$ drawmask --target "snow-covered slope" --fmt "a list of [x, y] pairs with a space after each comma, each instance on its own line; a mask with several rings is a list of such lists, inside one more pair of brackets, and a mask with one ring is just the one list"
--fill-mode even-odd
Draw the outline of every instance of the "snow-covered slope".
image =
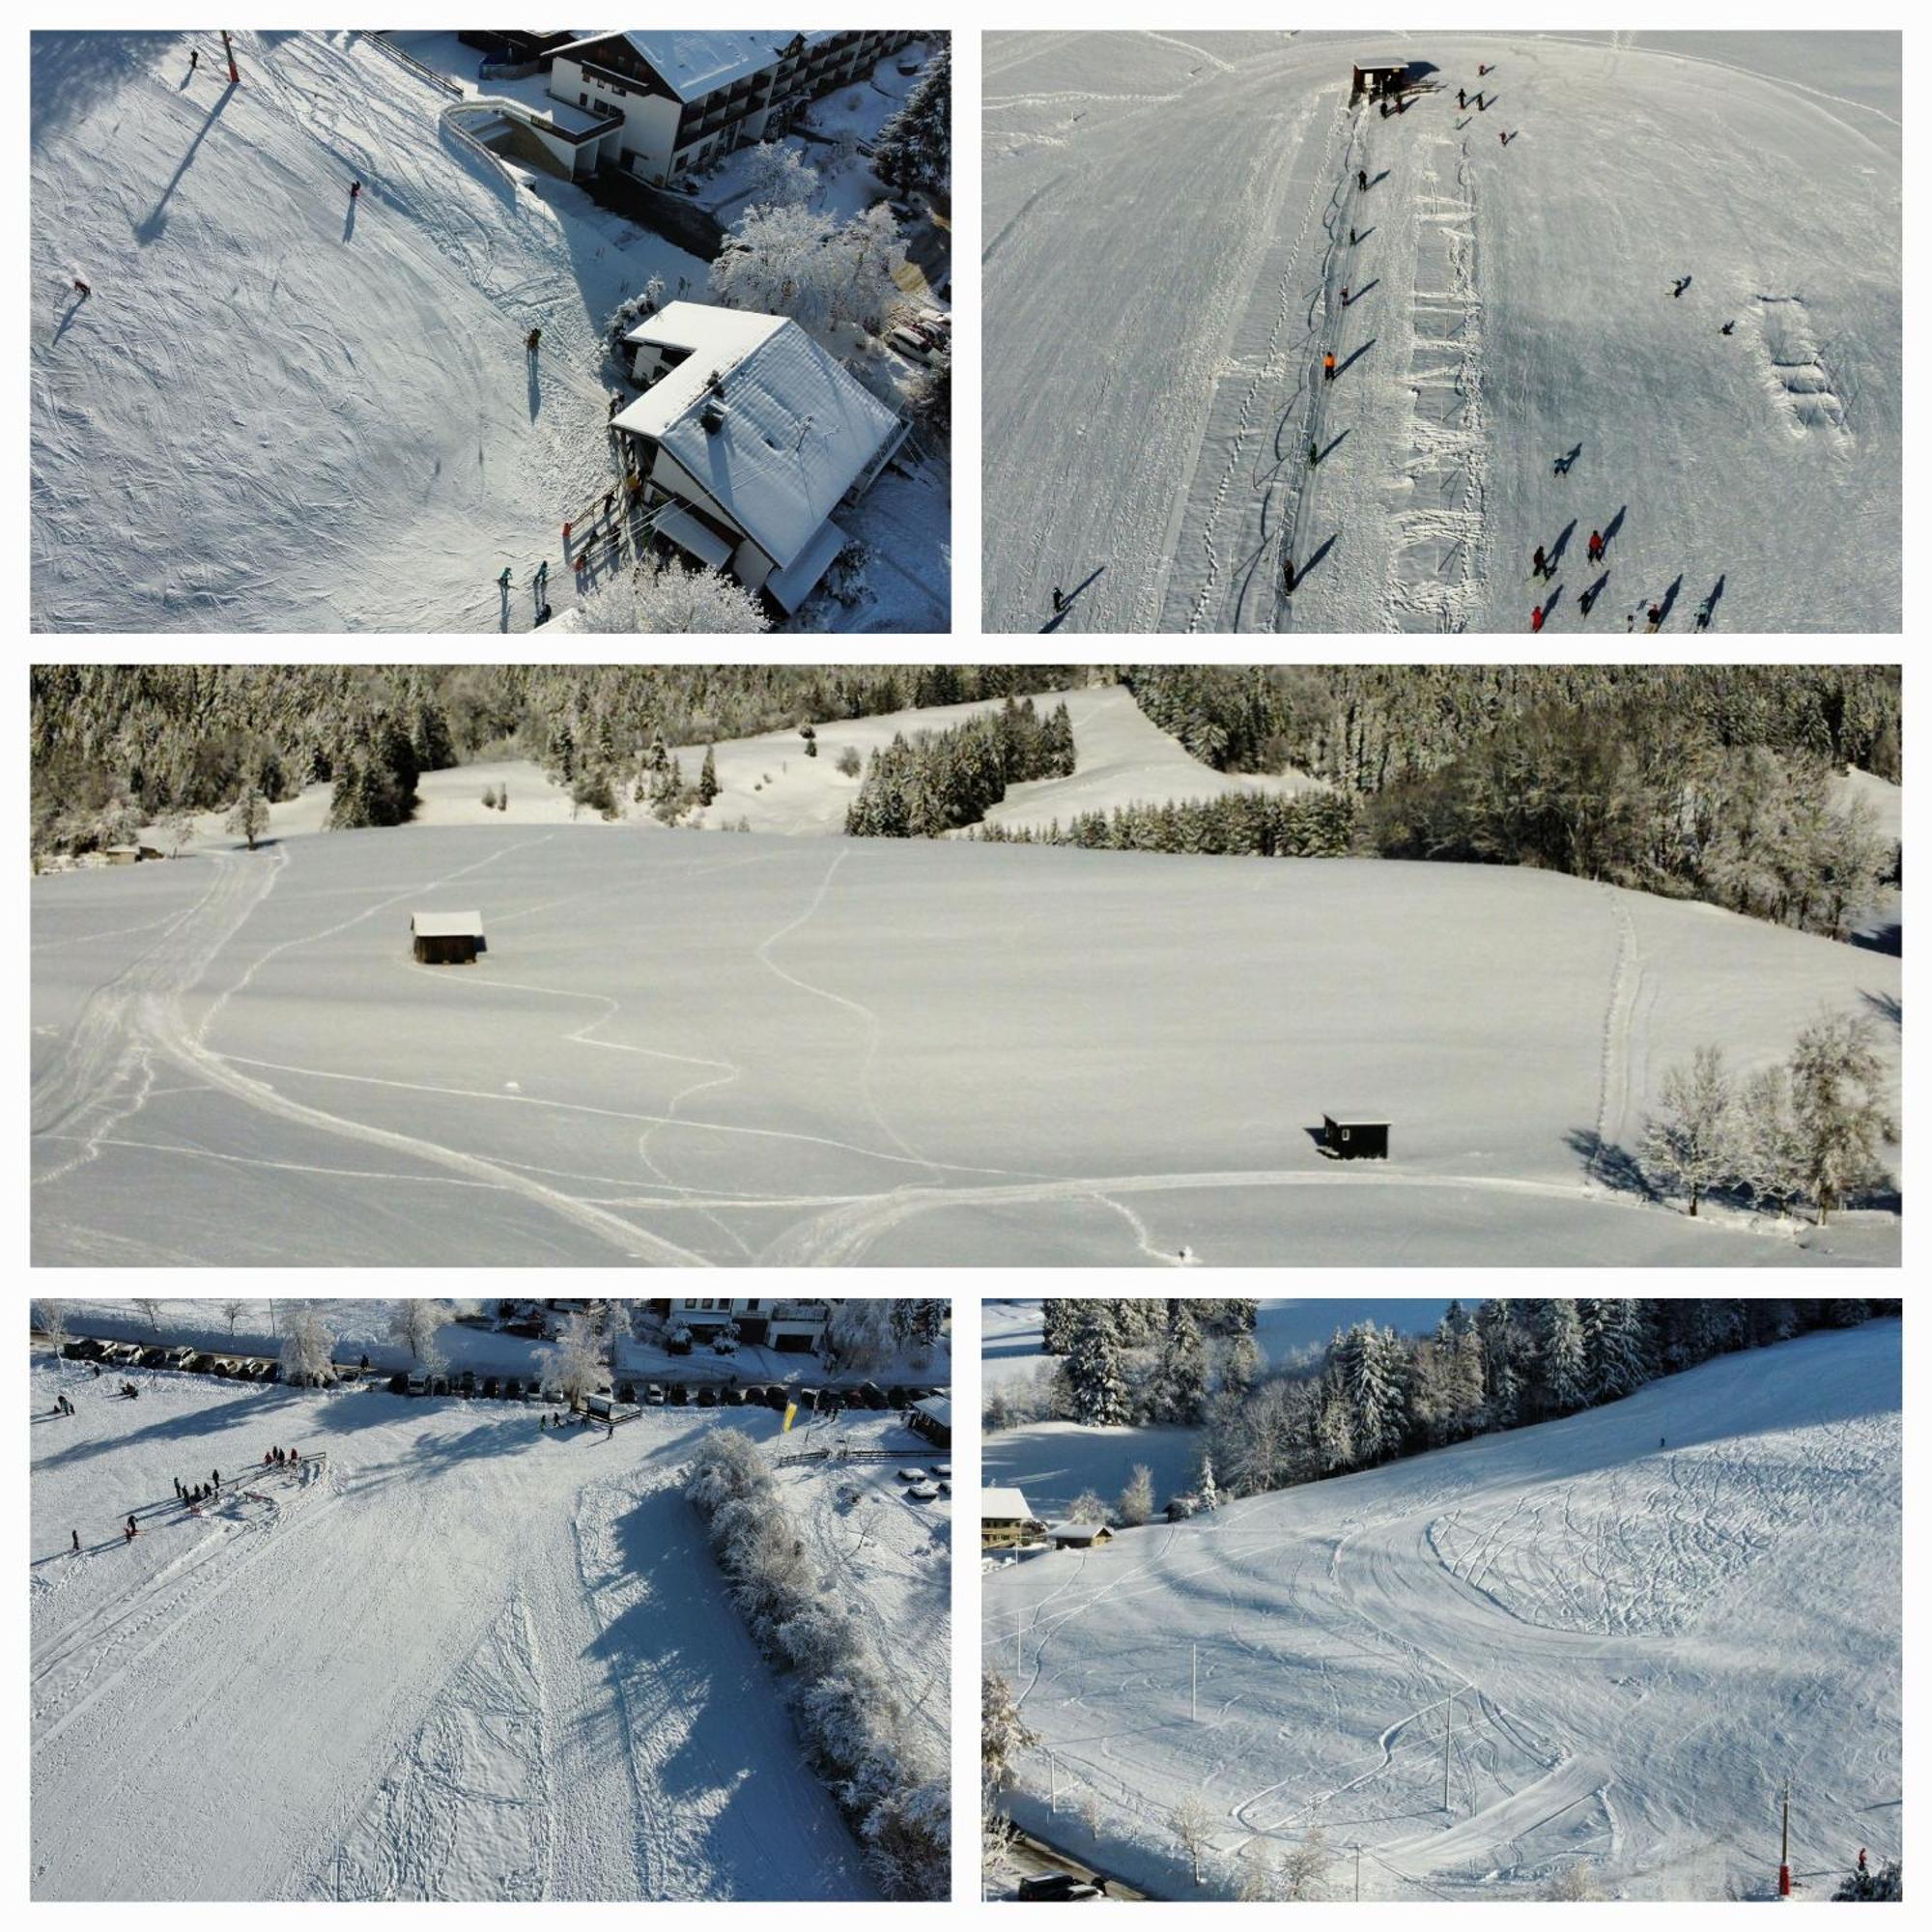
[[[561, 580], [560, 524], [610, 485], [605, 391], [596, 381], [603, 317], [654, 274], [699, 281], [705, 266], [551, 180], [505, 170], [442, 128], [449, 99], [355, 33], [237, 33], [242, 83], [230, 90], [204, 35], [35, 34], [32, 60], [33, 611], [37, 628], [69, 630], [528, 630], [534, 607], [526, 589], [501, 602], [493, 581], [507, 563], [521, 587], [544, 555]], [[536, 359], [523, 346], [530, 327], [544, 329]]]
[[[1773, 1262], [1895, 1257], [1897, 1219], [1850, 1216], [1794, 1242], [1640, 1203], [1614, 1182], [1666, 1069], [1714, 1040], [1741, 1066], [1782, 1056], [1819, 1007], [1898, 1012], [1900, 961], [1713, 910], [1528, 870], [1342, 861], [1264, 862], [919, 841], [615, 836], [605, 826], [374, 830], [41, 879], [33, 884], [34, 1256], [42, 1262], [414, 1263], [829, 1262]], [[473, 968], [416, 967], [409, 954], [412, 911], [478, 906], [490, 948]], [[1396, 1125], [1388, 1163], [1326, 1163], [1310, 1137], [1333, 1105], [1382, 1106]]]
[[[1065, 631], [1523, 631], [1541, 602], [1550, 630], [1621, 634], [1655, 601], [1680, 633], [1714, 592], [1713, 627], [1744, 631], [1894, 631], [1900, 623], [1902, 399], [1899, 40], [1884, 35], [1612, 36], [1608, 41], [1409, 31], [1396, 36], [994, 34], [985, 46], [985, 623], [1004, 632], [1049, 626], [1053, 586], [1076, 592]], [[1392, 55], [1433, 64], [1435, 85], [1399, 117], [1347, 104], [1351, 61]], [[1602, 574], [1583, 554], [1593, 527], [1607, 537], [1607, 581], [1586, 614], [1579, 601]], [[1537, 545], [1558, 558], [1548, 583], [1527, 577]], [[1289, 556], [1306, 583], [1281, 594]]]
[[[617, 1431], [539, 1431], [537, 1413], [497, 1402], [409, 1401], [375, 1389], [321, 1394], [141, 1372], [138, 1402], [110, 1395], [120, 1379], [41, 1360], [32, 1377], [32, 1887], [36, 1899], [384, 1898], [865, 1898], [873, 1893], [846, 1827], [807, 1767], [775, 1689], [729, 1603], [676, 1478], [713, 1412], [658, 1408]], [[218, 1468], [225, 1495], [198, 1517], [175, 1506], [173, 1481], [205, 1482]], [[327, 1456], [297, 1474], [261, 1466], [272, 1445]], [[762, 1439], [778, 1431], [776, 1413], [739, 1408], [728, 1419]], [[74, 1418], [50, 1414], [57, 1391], [74, 1399]], [[130, 1511], [141, 1526], [131, 1547], [120, 1531]]]
[[[1792, 1781], [1792, 1862], [1807, 1896], [1833, 1885], [1861, 1846], [1900, 1854], [1900, 1358], [1898, 1323], [1878, 1322], [1723, 1358], [1577, 1417], [1237, 1504], [1187, 1523], [1127, 1532], [1095, 1552], [1037, 1555], [985, 1578], [986, 1661], [1016, 1676], [1023, 1719], [1044, 1741], [1023, 1763], [1017, 1816], [1169, 1897], [1191, 1895], [1168, 1819], [1183, 1796], [1198, 1795], [1215, 1817], [1205, 1883], [1226, 1896], [1245, 1848], [1279, 1856], [1320, 1827], [1332, 1851], [1328, 1896], [1348, 1897], [1354, 1872], [1342, 1848], [1359, 1840], [1364, 1898], [1520, 1897], [1577, 1859], [1590, 1861], [1605, 1889], [1637, 1899], [1768, 1895], [1778, 1868], [1777, 1790]], [[1444, 1714], [1453, 1693], [1449, 1809], [1443, 1808]], [[1098, 1807], [1097, 1842], [1081, 1818], [1090, 1798]], [[1198, 1721], [1188, 1709], [1198, 1645]]]

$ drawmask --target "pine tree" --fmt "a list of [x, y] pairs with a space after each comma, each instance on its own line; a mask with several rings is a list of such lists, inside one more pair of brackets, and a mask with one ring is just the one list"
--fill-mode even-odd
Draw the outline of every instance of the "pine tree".
[[1024, 1723], [1009, 1683], [998, 1670], [987, 1669], [982, 1672], [981, 1752], [982, 1782], [988, 1791], [997, 1793], [1012, 1783], [1019, 1755], [1039, 1743], [1038, 1736]]
[[1351, 1434], [1358, 1463], [1369, 1466], [1395, 1455], [1401, 1446], [1404, 1432], [1406, 1392], [1399, 1363], [1400, 1344], [1396, 1335], [1370, 1322], [1354, 1325], [1345, 1338], [1340, 1360], [1342, 1384], [1351, 1416]]
[[1041, 1339], [1042, 1352], [1049, 1355], [1065, 1355], [1069, 1352], [1080, 1326], [1083, 1303], [1071, 1297], [1046, 1297], [1041, 1304]]
[[1586, 1405], [1589, 1387], [1582, 1328], [1577, 1304], [1573, 1300], [1553, 1298], [1544, 1303], [1542, 1315], [1542, 1382], [1546, 1408], [1552, 1415], [1569, 1415]]
[[1106, 1319], [1104, 1302], [1086, 1302], [1080, 1326], [1067, 1356], [1065, 1375], [1075, 1421], [1088, 1426], [1119, 1426], [1129, 1419], [1126, 1384], [1122, 1375], [1119, 1347], [1110, 1321]]
[[1589, 1401], [1601, 1403], [1624, 1398], [1648, 1381], [1647, 1338], [1641, 1304], [1626, 1297], [1590, 1300], [1582, 1305]]
[[1151, 1403], [1152, 1420], [1194, 1428], [1202, 1421], [1207, 1399], [1208, 1374], [1205, 1349], [1193, 1310], [1185, 1299], [1176, 1298], [1168, 1303], [1166, 1327]]
[[700, 805], [709, 806], [719, 794], [720, 787], [717, 776], [715, 757], [715, 748], [707, 747], [698, 781], [697, 800]]
[[1203, 1509], [1212, 1511], [1218, 1506], [1219, 1495], [1211, 1457], [1204, 1455], [1199, 1489]]
[[225, 820], [225, 830], [244, 837], [248, 851], [255, 851], [260, 835], [269, 827], [270, 808], [255, 781], [251, 778], [243, 785]]

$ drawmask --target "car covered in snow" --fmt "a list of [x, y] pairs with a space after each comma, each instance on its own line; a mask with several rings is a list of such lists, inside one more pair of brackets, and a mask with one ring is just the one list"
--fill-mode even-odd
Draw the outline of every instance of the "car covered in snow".
[[663, 1385], [655, 1382], [645, 1383], [643, 1398], [644, 1406], [663, 1406], [666, 1401], [666, 1393]]
[[940, 1487], [930, 1482], [921, 1482], [906, 1490], [905, 1494], [911, 1499], [923, 1502], [937, 1500], [940, 1494]]
[[932, 1465], [929, 1472], [935, 1479], [950, 1480], [952, 1473], [950, 1463], [937, 1463]]
[[922, 1467], [905, 1466], [895, 1470], [895, 1478], [902, 1483], [915, 1484], [925, 1482], [928, 1473]]
[[713, 1407], [718, 1406], [718, 1390], [714, 1385], [708, 1383], [699, 1385], [696, 1391], [696, 1405], [701, 1407]]

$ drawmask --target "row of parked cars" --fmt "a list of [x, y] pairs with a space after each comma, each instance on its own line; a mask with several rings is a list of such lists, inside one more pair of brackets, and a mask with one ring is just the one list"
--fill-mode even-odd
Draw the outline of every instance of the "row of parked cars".
[[68, 1342], [62, 1351], [64, 1358], [122, 1368], [168, 1369], [235, 1378], [271, 1382], [279, 1379], [280, 1364], [275, 1359], [213, 1353], [185, 1345], [147, 1345], [81, 1339]]

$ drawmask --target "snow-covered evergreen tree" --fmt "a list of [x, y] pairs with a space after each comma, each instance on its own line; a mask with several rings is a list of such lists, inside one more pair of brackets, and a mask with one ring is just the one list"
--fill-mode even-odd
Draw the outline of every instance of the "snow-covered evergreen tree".
[[1552, 1415], [1567, 1415], [1584, 1406], [1589, 1398], [1589, 1378], [1581, 1322], [1576, 1301], [1553, 1297], [1543, 1304], [1541, 1329], [1542, 1383], [1546, 1409]]
[[1208, 1391], [1208, 1367], [1205, 1348], [1192, 1307], [1185, 1299], [1176, 1298], [1168, 1302], [1166, 1327], [1149, 1406], [1153, 1421], [1195, 1428], [1203, 1420]]
[[1648, 1338], [1641, 1304], [1630, 1298], [1601, 1298], [1581, 1303], [1586, 1356], [1588, 1399], [1595, 1404], [1630, 1396], [1649, 1379]]
[[1351, 1433], [1357, 1463], [1366, 1466], [1384, 1461], [1401, 1449], [1406, 1416], [1406, 1392], [1401, 1343], [1393, 1332], [1368, 1322], [1354, 1325], [1344, 1339], [1339, 1364], [1344, 1391], [1351, 1416]]
[[925, 64], [903, 105], [889, 119], [875, 140], [869, 162], [876, 177], [901, 198], [919, 188], [942, 188], [949, 183], [951, 168], [951, 105], [950, 41], [948, 37]]
[[1042, 1352], [1049, 1355], [1065, 1355], [1071, 1349], [1080, 1325], [1082, 1303], [1070, 1297], [1046, 1297], [1041, 1304], [1041, 1323]]
[[1317, 1423], [1317, 1451], [1322, 1472], [1328, 1474], [1344, 1472], [1355, 1466], [1356, 1458], [1352, 1416], [1347, 1397], [1338, 1385], [1327, 1390], [1321, 1401]]
[[1074, 1420], [1089, 1426], [1116, 1426], [1129, 1420], [1127, 1390], [1122, 1371], [1119, 1345], [1102, 1302], [1085, 1303], [1081, 1322], [1066, 1359], [1066, 1380]]
[[1218, 1507], [1219, 1495], [1211, 1455], [1204, 1455], [1198, 1491], [1204, 1510], [1211, 1511]]
[[255, 850], [259, 839], [270, 824], [270, 809], [256, 781], [251, 778], [245, 781], [229, 810], [224, 823], [226, 831], [244, 838], [248, 851]]
[[1014, 1781], [1019, 1756], [1038, 1744], [1038, 1736], [1023, 1721], [1010, 1684], [998, 1669], [983, 1669], [980, 1751], [982, 1781], [993, 1793], [1007, 1789]]

